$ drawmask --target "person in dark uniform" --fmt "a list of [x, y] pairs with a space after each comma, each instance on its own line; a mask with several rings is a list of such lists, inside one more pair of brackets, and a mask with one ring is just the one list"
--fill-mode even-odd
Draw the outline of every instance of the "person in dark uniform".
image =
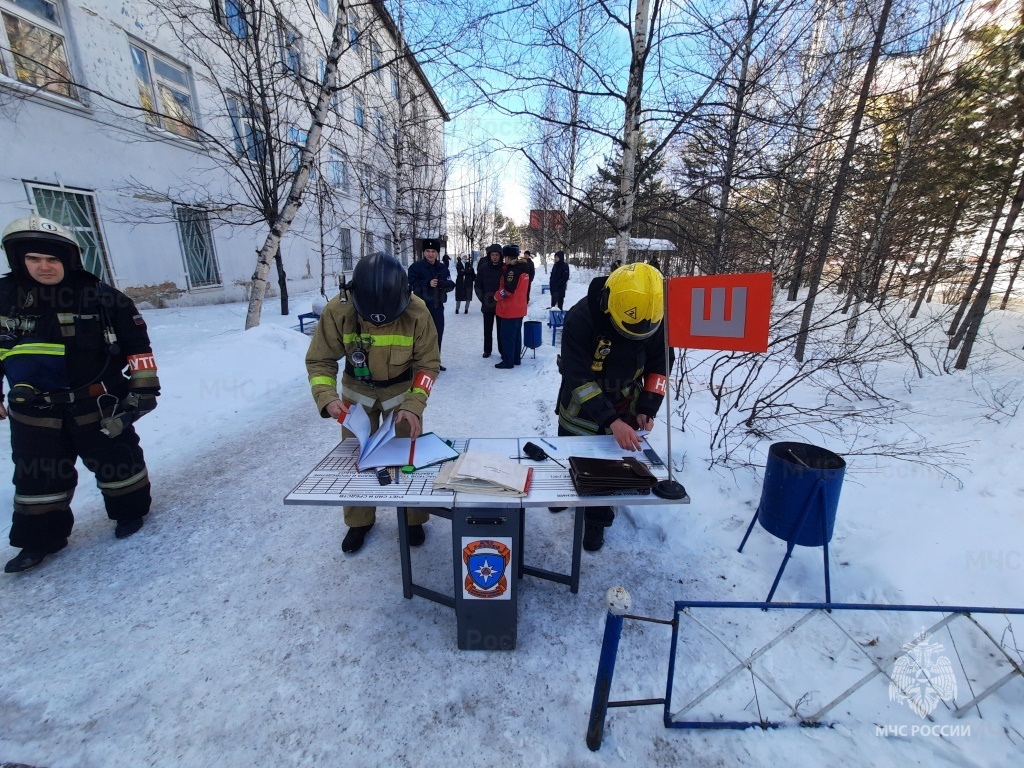
[[[415, 262], [408, 268], [408, 280], [412, 291], [424, 301], [436, 326], [439, 351], [442, 344], [445, 324], [444, 307], [448, 293], [455, 289], [455, 284], [451, 278], [449, 268], [439, 259], [440, 241], [435, 239], [423, 239], [422, 259]], [[443, 371], [447, 369], [442, 365], [439, 370]]]
[[[596, 278], [590, 284], [587, 295], [567, 312], [564, 321], [560, 369], [562, 378], [557, 405], [559, 435], [611, 434], [623, 450], [636, 451], [642, 447], [637, 429], [649, 430], [666, 394], [667, 374], [663, 320], [664, 294], [662, 275], [648, 264], [638, 263], [619, 268], [609, 276]], [[612, 507], [587, 507], [585, 513], [583, 548], [595, 552], [603, 546], [605, 528], [612, 524], [614, 513]]]
[[531, 252], [527, 250], [523, 252], [522, 260], [529, 279], [529, 283], [527, 293], [527, 304], [529, 303], [530, 297], [530, 291], [535, 280], [535, 267]]
[[552, 308], [557, 306], [558, 309], [563, 309], [564, 300], [570, 273], [569, 267], [565, 261], [565, 255], [563, 251], [557, 251], [554, 255], [554, 263], [551, 270], [549, 282], [551, 294], [551, 300]]
[[[495, 294], [501, 284], [503, 276], [502, 249], [501, 244], [493, 244], [487, 247], [485, 257], [479, 260], [474, 287], [477, 296], [481, 304], [481, 311], [483, 315], [483, 358], [488, 358], [492, 355], [496, 305]], [[500, 320], [499, 319], [498, 342], [498, 353], [501, 354]]]
[[25, 571], [66, 546], [74, 524], [71, 502], [77, 483], [77, 458], [94, 474], [117, 538], [126, 538], [140, 530], [151, 505], [150, 482], [134, 421], [155, 408], [161, 386], [145, 322], [130, 298], [83, 269], [80, 247], [70, 231], [53, 221], [34, 215], [13, 221], [3, 232], [2, 243], [11, 271], [0, 280], [0, 367], [9, 385], [6, 408], [0, 403], [0, 419], [10, 418], [15, 492], [10, 544], [22, 551], [5, 565], [6, 573]]
[[457, 272], [455, 292], [456, 312], [458, 315], [461, 303], [465, 303], [464, 313], [468, 315], [468, 310], [474, 291], [475, 271], [472, 264], [472, 258], [468, 256], [464, 263], [459, 256], [456, 261], [456, 268]]

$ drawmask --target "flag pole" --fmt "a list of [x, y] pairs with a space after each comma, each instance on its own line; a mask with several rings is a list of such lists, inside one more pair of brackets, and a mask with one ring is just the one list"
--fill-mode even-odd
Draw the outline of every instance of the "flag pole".
[[672, 500], [680, 500], [689, 498], [683, 485], [673, 479], [673, 470], [671, 444], [671, 421], [672, 403], [670, 395], [671, 391], [671, 360], [669, 343], [668, 322], [668, 296], [669, 292], [668, 279], [663, 276], [663, 318], [662, 322], [664, 341], [664, 353], [666, 364], [666, 377], [665, 398], [667, 402], [666, 415], [667, 441], [667, 459], [668, 479], [657, 482], [653, 489], [654, 494], [661, 498]]

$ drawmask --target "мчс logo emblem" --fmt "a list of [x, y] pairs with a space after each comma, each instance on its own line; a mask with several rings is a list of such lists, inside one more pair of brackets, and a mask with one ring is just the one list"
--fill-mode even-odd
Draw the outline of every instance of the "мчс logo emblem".
[[462, 556], [463, 561], [464, 589], [466, 596], [482, 599], [511, 599], [507, 594], [508, 586], [506, 571], [511, 561], [510, 540], [500, 541], [491, 539], [471, 540], [463, 538], [464, 546]]
[[954, 701], [957, 691], [957, 683], [950, 659], [942, 654], [944, 647], [939, 643], [931, 641], [931, 635], [922, 630], [914, 639], [903, 646], [904, 653], [897, 660], [893, 668], [889, 690], [889, 700], [906, 704], [922, 718], [929, 716], [940, 701]]

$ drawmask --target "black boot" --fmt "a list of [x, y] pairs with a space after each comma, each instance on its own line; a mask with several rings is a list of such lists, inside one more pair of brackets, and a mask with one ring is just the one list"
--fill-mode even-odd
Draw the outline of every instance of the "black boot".
[[122, 539], [129, 537], [140, 530], [145, 520], [142, 516], [137, 518], [124, 519], [117, 521], [115, 529], [115, 538]]
[[372, 522], [370, 525], [350, 527], [342, 543], [342, 551], [348, 554], [354, 553], [360, 550], [363, 545], [366, 535], [373, 526]]
[[425, 530], [422, 524], [417, 525], [408, 525], [408, 540], [409, 546], [417, 547], [423, 544], [425, 540]]
[[591, 552], [599, 551], [602, 547], [604, 542], [604, 534], [605, 526], [587, 521], [585, 521], [583, 541], [582, 544], [584, 550]]
[[57, 552], [67, 546], [67, 539], [63, 539], [62, 541], [48, 548], [40, 549], [24, 549], [15, 557], [8, 562], [5, 567], [5, 573], [17, 573], [30, 569], [39, 565], [47, 555]]

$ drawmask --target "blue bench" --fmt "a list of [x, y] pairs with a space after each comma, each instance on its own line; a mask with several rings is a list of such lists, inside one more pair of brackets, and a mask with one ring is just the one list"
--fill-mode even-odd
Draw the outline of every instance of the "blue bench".
[[550, 285], [548, 284], [541, 284], [541, 295], [543, 295], [549, 291], [550, 291]]
[[552, 345], [555, 346], [557, 333], [559, 329], [563, 328], [565, 311], [556, 309], [549, 310], [548, 326], [552, 328]]
[[313, 312], [298, 314], [299, 326], [300, 332], [305, 333], [305, 329], [304, 328], [306, 321], [311, 321], [313, 328], [315, 328], [320, 316], [318, 313]]

